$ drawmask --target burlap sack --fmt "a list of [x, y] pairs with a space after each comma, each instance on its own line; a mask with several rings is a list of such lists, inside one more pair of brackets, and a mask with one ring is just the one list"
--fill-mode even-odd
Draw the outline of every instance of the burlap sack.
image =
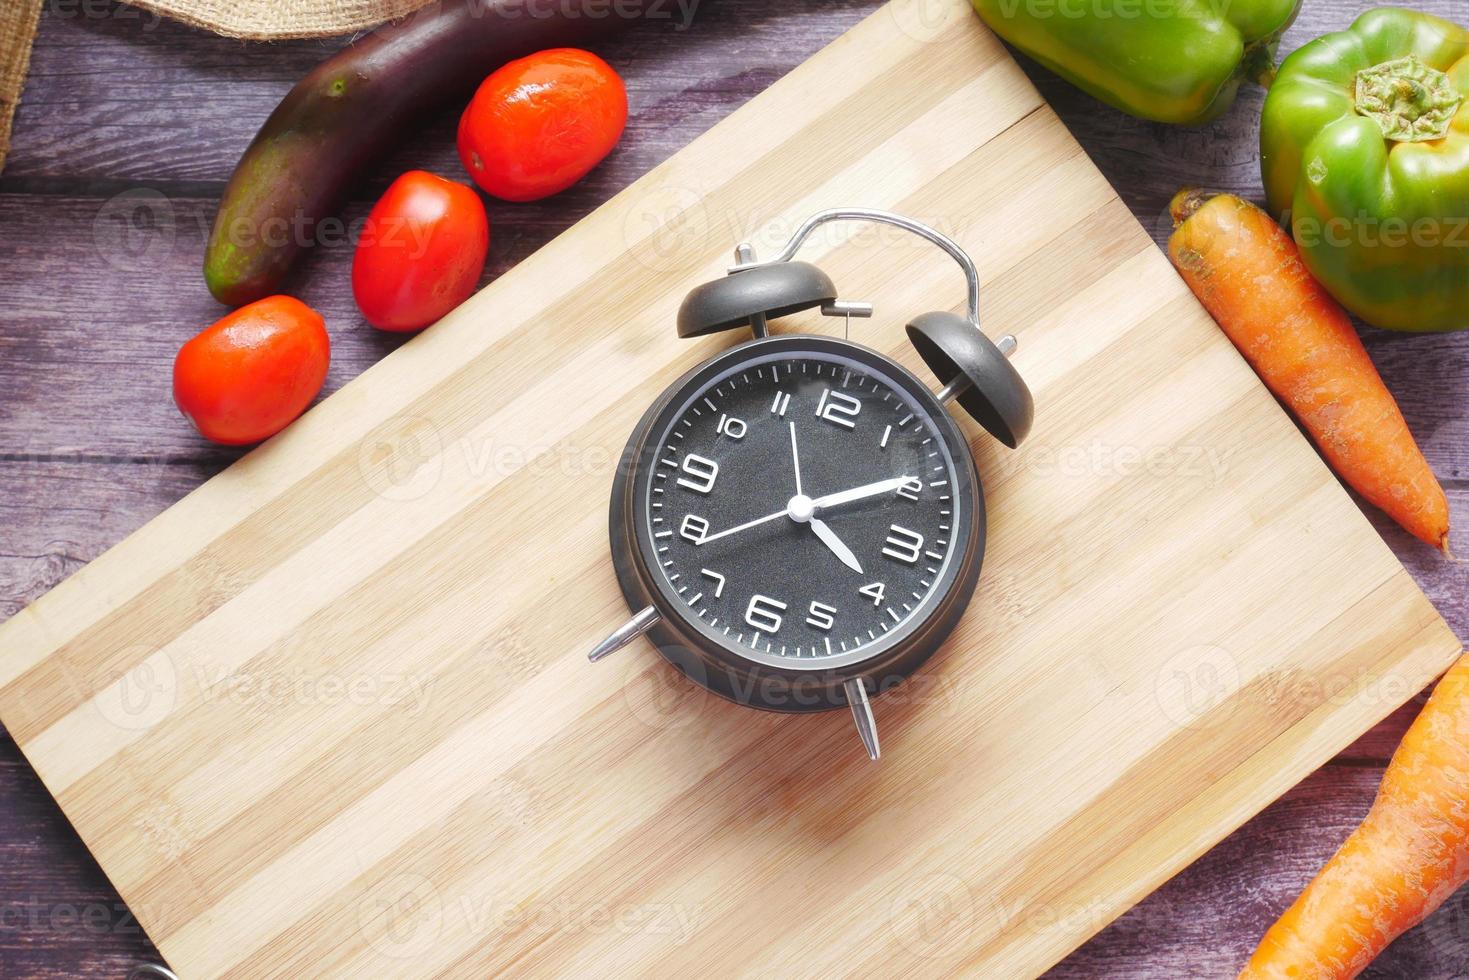
[[25, 79], [38, 20], [44, 0], [0, 0], [0, 170], [9, 151], [12, 121]]
[[135, 6], [227, 36], [251, 40], [262, 40], [339, 35], [365, 29], [406, 14], [434, 0], [131, 0]]
[[[329, 36], [359, 31], [402, 16], [435, 0], [137, 0], [135, 6], [227, 36], [252, 40]], [[0, 0], [0, 171], [4, 165], [9, 146], [13, 114], [20, 97], [40, 12], [46, 0]]]

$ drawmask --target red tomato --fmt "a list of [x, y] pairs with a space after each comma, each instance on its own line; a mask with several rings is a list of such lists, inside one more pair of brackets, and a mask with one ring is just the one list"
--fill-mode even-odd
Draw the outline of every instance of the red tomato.
[[408, 171], [394, 181], [372, 209], [357, 246], [352, 269], [353, 294], [360, 310], [371, 325], [389, 331], [413, 331], [430, 325], [468, 298], [476, 287], [484, 267], [489, 244], [489, 224], [482, 201], [472, 188], [423, 171]]
[[176, 357], [173, 374], [174, 401], [204, 437], [229, 446], [255, 443], [275, 434], [300, 415], [318, 393], [327, 374], [330, 342], [322, 317], [303, 303], [289, 296], [277, 295], [261, 299], [230, 313], [185, 343]]
[[457, 142], [460, 159], [477, 184], [492, 196], [511, 201], [532, 201], [565, 190], [596, 166], [619, 141], [628, 115], [625, 86], [615, 71], [598, 56], [575, 48], [549, 49], [509, 63], [491, 74], [481, 85], [461, 118]]

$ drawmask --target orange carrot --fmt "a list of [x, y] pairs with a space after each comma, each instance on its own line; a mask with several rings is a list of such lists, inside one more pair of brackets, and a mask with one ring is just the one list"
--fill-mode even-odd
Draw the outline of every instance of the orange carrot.
[[1240, 976], [1241, 980], [1343, 980], [1356, 976], [1395, 938], [1424, 919], [1469, 878], [1469, 657], [1462, 657], [1444, 676], [1394, 754], [1369, 814], [1290, 908], [1267, 932]]
[[1271, 390], [1301, 422], [1337, 475], [1419, 539], [1448, 552], [1449, 513], [1446, 496], [1413, 438], [1399, 408], [1381, 380], [1347, 314], [1309, 273], [1289, 235], [1261, 209], [1233, 195], [1210, 196], [1185, 188], [1169, 205], [1175, 224], [1168, 253], [1186, 282]]

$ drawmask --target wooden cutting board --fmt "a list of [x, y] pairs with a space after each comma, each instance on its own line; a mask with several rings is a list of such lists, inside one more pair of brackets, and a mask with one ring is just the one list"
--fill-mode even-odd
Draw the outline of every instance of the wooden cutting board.
[[[959, 0], [895, 1], [465, 305], [0, 628], [0, 716], [169, 962], [185, 977], [553, 974], [1033, 974], [1054, 962], [1428, 682], [1461, 646], [996, 40]], [[991, 332], [1014, 331], [1038, 407], [1033, 438], [1016, 454], [969, 427], [988, 492], [991, 534], [984, 575], [966, 620], [921, 676], [877, 703], [885, 758], [868, 763], [843, 712], [791, 718], [730, 706], [678, 680], [645, 643], [592, 667], [585, 651], [627, 615], [607, 558], [606, 507], [616, 458], [641, 411], [670, 380], [732, 340], [676, 341], [673, 314], [685, 290], [720, 273], [741, 237], [768, 251], [811, 211], [841, 204], [895, 209], [941, 227], [976, 256]], [[921, 370], [900, 329], [907, 315], [963, 303], [957, 270], [927, 245], [861, 230], [820, 237], [811, 251], [848, 295], [878, 303], [852, 335]]]

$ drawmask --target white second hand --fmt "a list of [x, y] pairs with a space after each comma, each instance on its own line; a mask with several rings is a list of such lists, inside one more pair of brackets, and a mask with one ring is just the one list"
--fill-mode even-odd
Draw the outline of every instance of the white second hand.
[[698, 546], [770, 521], [786, 515], [788, 511], [782, 510], [725, 530], [712, 535], [705, 536], [699, 540]]

